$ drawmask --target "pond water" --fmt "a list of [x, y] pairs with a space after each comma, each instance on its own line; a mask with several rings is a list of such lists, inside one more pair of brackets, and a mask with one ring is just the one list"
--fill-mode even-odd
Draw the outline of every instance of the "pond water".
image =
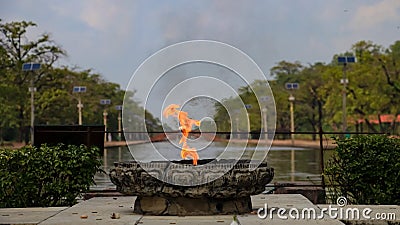
[[[310, 181], [319, 185], [321, 181], [320, 176], [321, 171], [320, 162], [320, 149], [313, 149], [290, 147], [271, 147], [268, 153], [267, 158], [268, 165], [275, 169], [275, 175], [272, 183], [277, 182], [300, 181]], [[168, 142], [158, 142], [154, 144], [161, 154], [152, 154], [150, 149], [154, 149], [151, 143], [139, 144], [131, 146], [131, 150], [134, 151], [135, 156], [144, 161], [162, 160], [163, 157], [172, 160], [180, 160], [180, 149], [172, 145]], [[102, 169], [109, 174], [110, 169], [114, 167], [114, 162], [134, 160], [128, 146], [123, 147], [118, 147], [106, 148], [103, 153], [102, 158], [103, 164]], [[215, 158], [224, 152], [226, 145], [225, 143], [213, 143], [202, 151], [198, 151], [200, 159]], [[114, 190], [115, 186], [111, 182], [107, 174], [101, 173], [97, 173], [95, 176], [96, 185], [91, 187], [92, 190]], [[231, 152], [233, 158], [238, 151], [242, 151], [242, 146], [238, 145], [234, 145], [229, 147], [228, 151], [224, 153], [224, 158], [229, 158]], [[251, 156], [256, 146], [246, 146], [244, 153], [244, 158]], [[332, 150], [324, 150], [324, 157], [325, 161], [332, 155]], [[259, 150], [267, 150], [262, 148]]]

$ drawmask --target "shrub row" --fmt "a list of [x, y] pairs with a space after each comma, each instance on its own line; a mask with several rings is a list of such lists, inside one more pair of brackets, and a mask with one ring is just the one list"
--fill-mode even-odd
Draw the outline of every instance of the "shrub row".
[[400, 204], [400, 139], [392, 138], [385, 135], [363, 135], [352, 138], [341, 140], [336, 140], [337, 146], [332, 157], [329, 161], [325, 171], [325, 173], [330, 183], [336, 185], [331, 192], [334, 193], [333, 200], [340, 196], [346, 197], [350, 203], [357, 204]]
[[76, 204], [76, 198], [82, 193], [88, 191], [90, 185], [94, 184], [94, 174], [98, 172], [101, 165], [98, 148], [90, 148], [83, 145], [79, 146], [58, 144], [57, 146], [49, 146], [43, 145], [39, 148], [32, 147], [30, 146], [15, 150], [11, 149], [0, 149], [0, 207], [35, 207], [64, 206]]

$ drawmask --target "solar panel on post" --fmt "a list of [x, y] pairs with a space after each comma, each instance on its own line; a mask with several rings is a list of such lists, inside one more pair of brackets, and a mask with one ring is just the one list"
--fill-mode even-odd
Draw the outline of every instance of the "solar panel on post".
[[286, 83], [285, 86], [286, 89], [291, 90], [295, 89], [299, 89], [299, 83]]
[[36, 70], [40, 69], [41, 65], [40, 63], [33, 63], [31, 69], [32, 70]]
[[32, 64], [30, 63], [25, 63], [22, 65], [22, 69], [23, 71], [27, 71], [31, 70], [31, 68]]
[[350, 63], [355, 63], [355, 57], [353, 56], [348, 56], [347, 58], [347, 62]]
[[40, 63], [24, 63], [22, 66], [22, 70], [25, 71], [32, 71], [40, 69], [41, 65]]
[[80, 86], [80, 88], [79, 92], [86, 92], [86, 86]]
[[100, 104], [104, 105], [108, 105], [111, 104], [111, 100], [109, 99], [101, 99], [100, 102]]
[[80, 86], [74, 86], [73, 89], [73, 93], [76, 93], [80, 92]]
[[338, 62], [341, 63], [346, 63], [346, 57], [338, 57]]
[[114, 107], [117, 109], [115, 110], [120, 110], [118, 111], [122, 110], [122, 105], [118, 105]]
[[269, 100], [269, 96], [261, 96], [260, 99], [260, 101], [265, 102], [267, 102]]

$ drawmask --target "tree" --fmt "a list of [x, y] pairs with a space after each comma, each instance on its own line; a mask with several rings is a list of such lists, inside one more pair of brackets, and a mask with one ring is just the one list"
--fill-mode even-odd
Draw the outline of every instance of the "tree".
[[[300, 82], [300, 89], [293, 93], [296, 99], [295, 104], [296, 131], [316, 131], [322, 127], [326, 130], [340, 131], [339, 129], [342, 125], [342, 99], [343, 87], [340, 81], [343, 75], [343, 66], [337, 62], [338, 56], [348, 56], [356, 53], [357, 62], [346, 65], [346, 72], [349, 83], [346, 88], [347, 102], [348, 128], [363, 132], [363, 124], [366, 124], [369, 131], [377, 132], [394, 133], [398, 131], [396, 119], [399, 115], [399, 110], [400, 101], [398, 89], [400, 85], [399, 78], [400, 41], [396, 42], [387, 49], [370, 41], [361, 41], [354, 44], [351, 51], [339, 54], [333, 56], [332, 61], [328, 64], [317, 63], [304, 66], [297, 62], [281, 61], [270, 70], [275, 79], [270, 82], [275, 97], [277, 113], [277, 130], [288, 131], [289, 123], [289, 112], [288, 91], [283, 88], [286, 82]], [[381, 115], [392, 115], [393, 121], [389, 124], [381, 121]], [[373, 125], [379, 120], [379, 126]]]
[[[58, 68], [54, 67], [54, 63], [61, 57], [66, 55], [65, 51], [58, 46], [46, 33], [33, 40], [27, 39], [27, 33], [29, 29], [37, 25], [32, 22], [16, 22], [0, 23], [0, 100], [1, 104], [0, 111], [2, 118], [0, 122], [0, 143], [3, 130], [19, 129], [18, 142], [26, 136], [25, 127], [29, 125], [30, 105], [28, 88], [32, 79], [37, 89], [35, 96], [35, 124], [58, 125], [69, 125], [78, 124], [77, 104], [80, 97], [84, 106], [82, 110], [83, 124], [103, 124], [103, 110], [108, 111], [108, 130], [116, 131], [118, 127], [118, 118], [119, 112], [115, 109], [114, 105], [122, 105], [125, 93], [133, 97], [134, 93], [126, 92], [117, 84], [107, 81], [99, 74], [94, 73], [90, 70], [81, 70], [77, 68], [62, 67]], [[124, 103], [127, 111], [137, 112], [137, 114], [146, 115], [146, 124], [150, 130], [159, 129], [160, 122], [147, 112], [136, 101], [129, 100]], [[41, 70], [33, 72], [22, 72], [22, 65], [27, 62], [36, 62], [41, 63]], [[79, 94], [72, 92], [74, 86], [87, 86], [87, 92]], [[111, 105], [104, 106], [100, 104], [100, 99], [111, 99]]]
[[[309, 131], [318, 132], [318, 130], [322, 129], [323, 111], [323, 106], [325, 102], [326, 96], [326, 92], [323, 90], [325, 82], [323, 78], [322, 73], [326, 68], [325, 64], [320, 63], [316, 63], [313, 65], [309, 65], [309, 67], [305, 67], [301, 72], [301, 77], [300, 81], [301, 87], [296, 95], [298, 100], [296, 101], [297, 103], [296, 118], [300, 118], [297, 121], [303, 131]], [[316, 141], [316, 134], [313, 134], [312, 138]]]
[[[46, 75], [49, 68], [62, 56], [66, 55], [65, 51], [55, 44], [48, 34], [42, 34], [35, 40], [29, 40], [26, 34], [29, 27], [36, 27], [36, 23], [26, 21], [18, 22], [2, 23], [0, 22], [0, 40], [2, 67], [3, 73], [2, 72], [1, 82], [9, 87], [19, 87], [13, 89], [13, 94], [14, 104], [10, 106], [12, 111], [16, 111], [18, 114], [16, 123], [20, 130], [18, 139], [21, 141], [24, 133], [24, 127], [28, 124], [27, 118], [28, 112], [27, 108], [28, 100], [28, 94], [27, 92], [30, 80], [32, 78], [35, 84], [40, 81]], [[42, 68], [40, 72], [36, 73], [32, 73], [22, 72], [22, 64], [28, 62], [37, 62], [42, 64]]]
[[400, 93], [400, 41], [397, 41], [386, 50], [385, 55], [381, 55], [378, 58], [380, 65], [388, 86], [385, 90], [389, 98], [389, 105], [391, 114], [395, 115], [394, 120], [391, 124], [390, 131], [394, 133], [396, 130], [396, 119], [400, 114], [400, 109], [397, 107], [400, 103], [398, 96]]
[[289, 81], [290, 77], [300, 74], [298, 73], [303, 69], [303, 65], [298, 61], [297, 61], [293, 63], [285, 61], [280, 61], [278, 64], [270, 69], [271, 75], [273, 75], [275, 79], [279, 81], [283, 84]]
[[[285, 84], [289, 82], [299, 82], [299, 76], [301, 71], [303, 67], [299, 61], [293, 62], [283, 61], [279, 61], [277, 65], [271, 68], [270, 72], [275, 79], [269, 82], [271, 86], [274, 95], [276, 106], [276, 113], [277, 121], [276, 128], [278, 131], [285, 132], [290, 130], [290, 120], [289, 103], [288, 99], [290, 94], [285, 88]], [[287, 137], [287, 135], [283, 135], [282, 137]]]
[[[238, 88], [238, 96], [225, 99], [220, 103], [216, 103], [216, 112], [213, 120], [216, 121], [217, 127], [217, 131], [224, 132], [235, 131], [247, 132], [249, 127], [251, 132], [254, 132], [253, 137], [256, 138], [257, 134], [262, 131], [262, 116], [264, 116], [261, 111], [265, 108], [268, 115], [267, 117], [270, 124], [268, 129], [275, 129], [275, 109], [270, 108], [273, 107], [266, 102], [263, 102], [262, 97], [267, 97], [267, 99], [273, 99], [265, 81], [256, 80], [249, 85]], [[243, 107], [243, 105], [250, 106], [247, 108]]]

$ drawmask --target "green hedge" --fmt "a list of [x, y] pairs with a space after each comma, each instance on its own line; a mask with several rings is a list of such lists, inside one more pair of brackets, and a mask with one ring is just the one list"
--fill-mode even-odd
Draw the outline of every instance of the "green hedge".
[[325, 171], [325, 174], [331, 184], [338, 185], [333, 188], [333, 199], [342, 196], [346, 197], [350, 203], [357, 204], [400, 204], [400, 139], [393, 138], [383, 135], [364, 135], [348, 139], [340, 140], [336, 140], [337, 146], [332, 157], [329, 161]]
[[0, 207], [38, 207], [61, 206], [72, 205], [76, 203], [76, 197], [82, 193], [88, 191], [90, 185], [94, 183], [94, 175], [99, 169], [101, 165], [98, 148], [88, 148], [83, 145], [77, 146], [59, 144], [61, 145], [51, 147], [44, 145], [39, 148], [31, 147], [25, 147], [17, 150], [7, 149], [0, 149]]

